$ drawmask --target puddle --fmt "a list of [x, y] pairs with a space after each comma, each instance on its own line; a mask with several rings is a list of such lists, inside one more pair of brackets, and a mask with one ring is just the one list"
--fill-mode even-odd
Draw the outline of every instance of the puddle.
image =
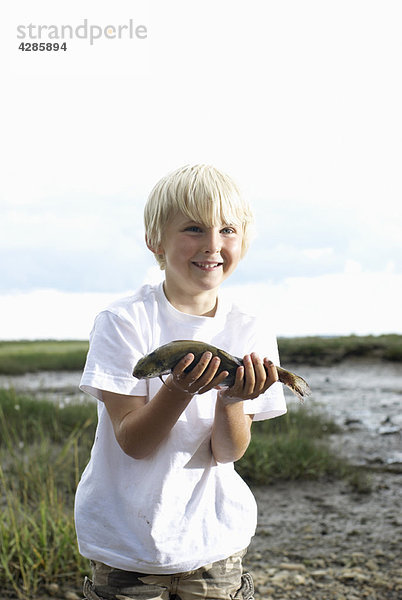
[[[326, 410], [342, 428], [344, 433], [333, 437], [333, 443], [354, 462], [361, 464], [375, 464], [390, 465], [401, 464], [402, 410], [402, 365], [398, 363], [348, 361], [343, 363], [330, 366], [286, 365], [287, 368], [299, 374], [308, 381], [313, 392], [312, 397], [306, 400], [306, 406]], [[26, 392], [34, 396], [64, 403], [81, 402], [90, 398], [78, 390], [81, 372], [41, 372], [14, 376], [0, 376], [0, 387], [7, 388], [13, 387], [18, 393]], [[296, 405], [297, 401], [291, 392], [285, 390], [288, 405]]]

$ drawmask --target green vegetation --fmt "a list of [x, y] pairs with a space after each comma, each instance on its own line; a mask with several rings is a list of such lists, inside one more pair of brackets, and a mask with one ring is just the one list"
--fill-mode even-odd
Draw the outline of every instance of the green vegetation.
[[[94, 403], [67, 405], [63, 407], [49, 401], [33, 399], [25, 395], [18, 395], [12, 390], [0, 390], [0, 500], [2, 504], [0, 515], [0, 590], [14, 598], [31, 599], [40, 595], [47, 584], [57, 582], [79, 588], [89, 563], [78, 554], [73, 521], [73, 509], [74, 493], [81, 474], [88, 460], [96, 425], [96, 409]], [[281, 418], [253, 424], [253, 438], [247, 453], [237, 464], [237, 469], [250, 484], [264, 484], [286, 479], [295, 480], [342, 477], [353, 473], [355, 490], [362, 488], [360, 474], [331, 454], [326, 441], [326, 435], [337, 431], [336, 425], [323, 414], [311, 412], [304, 407], [297, 407]]]
[[[374, 359], [394, 361], [402, 361], [402, 335], [394, 334], [371, 336], [311, 337], [287, 338], [279, 338], [278, 342], [281, 356], [281, 360], [284, 365], [292, 363], [316, 365], [325, 364], [332, 364], [349, 358]], [[88, 345], [87, 341], [59, 341], [45, 340], [43, 341], [6, 341], [0, 342], [0, 374], [19, 374], [44, 370], [81, 370], [84, 366]]]
[[362, 359], [375, 359], [393, 361], [402, 361], [402, 335], [393, 334], [374, 336], [358, 336], [354, 335], [335, 337], [319, 337], [279, 338], [278, 343], [282, 364], [290, 363], [307, 364], [311, 365], [330, 364], [351, 358]]
[[35, 372], [43, 370], [53, 371], [58, 370], [65, 370], [69, 371], [78, 370], [82, 370], [85, 363], [86, 354], [88, 350], [88, 342], [84, 341], [59, 341], [46, 340], [42, 341], [20, 341], [12, 342], [4, 341], [0, 342], [0, 374], [22, 374], [28, 372]]
[[94, 404], [59, 407], [48, 401], [37, 401], [25, 396], [18, 396], [11, 390], [0, 390], [0, 500], [2, 504], [0, 515], [0, 588], [3, 593], [15, 598], [32, 599], [49, 583], [68, 581], [70, 584], [79, 586], [83, 575], [87, 570], [87, 561], [78, 554], [73, 518], [73, 504], [74, 492], [81, 473], [88, 459], [96, 422], [96, 412]]
[[252, 427], [252, 440], [246, 453], [236, 466], [237, 470], [248, 483], [256, 485], [271, 483], [281, 480], [316, 479], [346, 477], [349, 472], [349, 466], [330, 451], [325, 436], [331, 433], [335, 433], [340, 430], [337, 425], [323, 413], [298, 406], [279, 418], [255, 423]]

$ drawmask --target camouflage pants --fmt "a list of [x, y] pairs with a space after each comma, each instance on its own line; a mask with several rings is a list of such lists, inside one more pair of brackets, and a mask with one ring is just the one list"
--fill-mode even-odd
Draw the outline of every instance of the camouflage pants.
[[242, 559], [246, 550], [234, 554], [228, 558], [208, 564], [196, 570], [172, 575], [152, 575], [125, 571], [113, 568], [96, 561], [91, 561], [93, 581], [85, 578], [83, 591], [86, 600], [253, 600], [254, 589], [252, 579], [249, 573], [242, 574]]

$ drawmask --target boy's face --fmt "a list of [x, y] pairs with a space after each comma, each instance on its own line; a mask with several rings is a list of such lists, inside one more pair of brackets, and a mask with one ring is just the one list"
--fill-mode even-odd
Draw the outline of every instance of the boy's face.
[[169, 221], [165, 229], [160, 250], [164, 253], [166, 262], [166, 282], [185, 293], [194, 294], [198, 292], [217, 290], [219, 286], [235, 269], [241, 259], [242, 245], [242, 231], [237, 227], [223, 223], [214, 227], [208, 227], [201, 223], [195, 222], [182, 213], [176, 213]]

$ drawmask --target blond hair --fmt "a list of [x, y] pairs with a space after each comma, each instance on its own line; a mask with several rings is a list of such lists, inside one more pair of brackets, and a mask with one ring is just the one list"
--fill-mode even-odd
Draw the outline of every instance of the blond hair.
[[165, 260], [163, 254], [158, 254], [157, 249], [161, 246], [164, 228], [171, 217], [178, 212], [185, 214], [188, 218], [209, 227], [213, 227], [222, 224], [235, 226], [242, 229], [242, 258], [248, 249], [251, 237], [251, 229], [253, 222], [253, 214], [248, 202], [242, 197], [238, 188], [231, 178], [211, 165], [198, 164], [196, 165], [187, 165], [170, 173], [158, 182], [149, 195], [144, 211], [144, 221], [147, 244], [153, 251], [161, 269], [165, 269]]

